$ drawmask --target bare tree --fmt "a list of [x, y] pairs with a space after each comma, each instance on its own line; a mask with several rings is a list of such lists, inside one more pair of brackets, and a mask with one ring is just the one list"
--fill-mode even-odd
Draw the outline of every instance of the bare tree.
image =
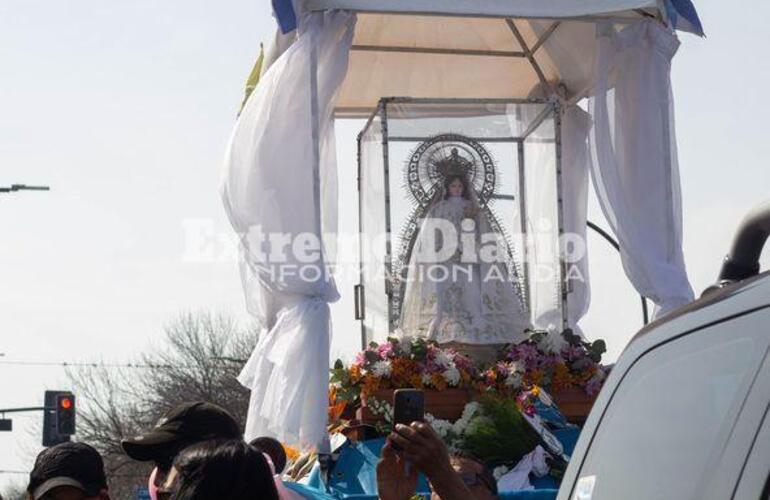
[[25, 487], [20, 484], [9, 484], [11, 485], [6, 485], [5, 489], [0, 496], [0, 500], [27, 500], [27, 493]]
[[240, 328], [231, 317], [204, 312], [182, 314], [165, 328], [165, 343], [158, 349], [144, 354], [134, 368], [115, 369], [102, 366], [71, 369], [68, 373], [79, 401], [77, 439], [96, 447], [103, 455], [113, 498], [133, 498], [137, 487], [144, 486], [151, 466], [128, 459], [120, 447], [121, 440], [138, 434], [152, 427], [165, 412], [182, 402], [205, 401], [217, 404], [226, 409], [243, 425], [247, 410], [249, 393], [236, 380], [243, 361], [250, 355], [257, 338], [255, 328]]

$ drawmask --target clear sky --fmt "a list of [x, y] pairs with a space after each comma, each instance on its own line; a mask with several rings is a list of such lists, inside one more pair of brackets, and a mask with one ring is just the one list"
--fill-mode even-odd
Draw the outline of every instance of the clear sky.
[[[92, 0], [4, 0], [0, 5], [0, 185], [19, 183], [51, 185], [52, 191], [0, 195], [0, 354], [0, 408], [41, 404], [44, 389], [67, 388], [62, 368], [1, 364], [11, 361], [128, 361], [160, 341], [163, 325], [183, 310], [211, 309], [246, 319], [236, 266], [225, 250], [231, 234], [217, 192], [223, 152], [259, 42], [268, 40], [274, 28], [268, 1], [242, 0], [215, 3], [198, 0], [103, 2]], [[770, 16], [770, 4], [754, 1], [734, 13], [732, 3], [704, 0], [697, 3], [709, 38], [685, 36], [673, 70], [684, 206], [685, 256], [696, 294], [713, 281], [737, 222], [751, 207], [770, 197], [770, 148], [764, 114], [769, 112], [770, 65], [765, 56], [770, 40], [764, 21]], [[594, 304], [582, 326], [591, 338], [607, 338], [613, 358], [640, 325], [638, 302], [620, 267], [619, 260], [597, 237], [589, 240]], [[40, 415], [14, 416], [14, 433], [0, 433], [0, 470], [28, 470], [40, 440], [34, 426]], [[350, 353], [357, 347], [358, 330], [352, 319], [349, 283], [341, 284], [344, 299], [334, 307], [335, 325], [334, 354]], [[347, 123], [339, 128], [341, 189], [355, 190], [355, 135], [360, 125]], [[191, 262], [185, 229], [201, 224], [217, 238], [215, 262]], [[342, 210], [342, 227], [355, 227], [354, 210]], [[23, 481], [22, 475], [0, 473], [0, 489], [7, 480]], [[605, 223], [592, 202], [591, 219]]]

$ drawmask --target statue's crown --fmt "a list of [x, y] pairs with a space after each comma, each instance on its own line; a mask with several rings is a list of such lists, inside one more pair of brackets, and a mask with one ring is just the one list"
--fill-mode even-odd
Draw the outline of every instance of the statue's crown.
[[449, 157], [434, 161], [437, 171], [445, 177], [458, 176], [465, 176], [471, 170], [472, 162], [460, 156], [458, 152], [457, 148], [452, 148], [451, 153]]

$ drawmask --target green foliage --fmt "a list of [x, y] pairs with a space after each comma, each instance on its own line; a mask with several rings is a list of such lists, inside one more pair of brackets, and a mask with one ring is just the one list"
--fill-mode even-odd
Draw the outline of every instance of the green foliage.
[[539, 435], [531, 428], [522, 415], [514, 399], [486, 396], [480, 401], [485, 418], [478, 420], [466, 434], [462, 447], [477, 457], [482, 457], [488, 464], [515, 464], [525, 455], [533, 450], [539, 443]]
[[330, 385], [337, 388], [337, 399], [344, 401], [352, 405], [358, 404], [360, 400], [361, 387], [357, 384], [353, 383], [350, 377], [350, 372], [344, 365], [342, 361], [338, 359], [334, 363], [333, 367], [330, 371]]

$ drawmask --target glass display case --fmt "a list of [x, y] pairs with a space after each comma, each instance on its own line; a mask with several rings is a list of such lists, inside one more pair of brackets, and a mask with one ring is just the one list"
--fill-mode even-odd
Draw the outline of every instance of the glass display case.
[[410, 265], [426, 219], [446, 188], [443, 183], [453, 170], [462, 170], [467, 181], [475, 217], [486, 231], [494, 234], [502, 252], [501, 265], [513, 288], [521, 309], [534, 326], [547, 321], [565, 328], [568, 286], [561, 242], [563, 233], [561, 170], [560, 108], [558, 102], [549, 100], [453, 99], [425, 99], [393, 97], [381, 100], [358, 137], [358, 172], [361, 281], [356, 288], [356, 314], [362, 325], [362, 342], [381, 341], [403, 326], [408, 283], [414, 270]]

